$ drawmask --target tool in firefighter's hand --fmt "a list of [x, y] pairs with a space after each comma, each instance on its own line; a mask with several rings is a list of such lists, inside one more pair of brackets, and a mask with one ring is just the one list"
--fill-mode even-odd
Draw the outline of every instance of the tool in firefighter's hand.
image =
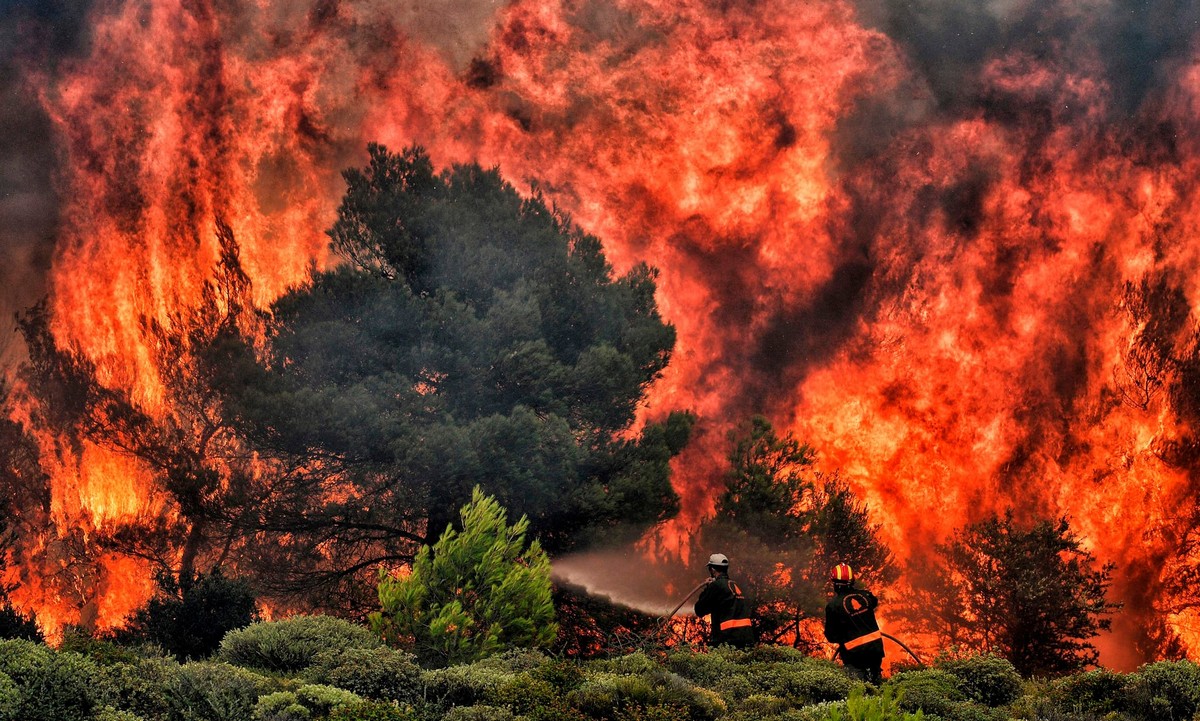
[[[880, 635], [894, 642], [898, 645], [913, 658], [916, 663], [923, 668], [926, 666], [922, 660], [905, 644], [897, 638], [885, 632], [880, 631]], [[841, 653], [842, 647], [839, 645], [832, 658], [832, 660], [837, 660]]]

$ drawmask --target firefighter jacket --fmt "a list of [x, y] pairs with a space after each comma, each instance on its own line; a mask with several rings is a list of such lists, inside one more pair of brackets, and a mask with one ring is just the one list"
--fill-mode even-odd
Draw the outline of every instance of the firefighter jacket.
[[727, 644], [742, 648], [753, 646], [757, 638], [752, 626], [748, 606], [738, 585], [730, 580], [727, 575], [717, 575], [705, 586], [695, 604], [695, 612], [698, 617], [709, 615], [711, 623], [709, 645]]
[[879, 602], [872, 593], [864, 589], [848, 587], [836, 589], [836, 595], [826, 604], [824, 634], [828, 641], [839, 644], [841, 657], [846, 664], [862, 668], [878, 666], [884, 655], [882, 636], [875, 614]]

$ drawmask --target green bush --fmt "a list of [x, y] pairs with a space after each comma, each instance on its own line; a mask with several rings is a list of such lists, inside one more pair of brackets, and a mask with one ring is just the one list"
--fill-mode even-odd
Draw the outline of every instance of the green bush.
[[352, 648], [336, 651], [327, 651], [317, 655], [312, 665], [304, 674], [308, 680], [345, 689], [367, 699], [413, 703], [422, 697], [421, 671], [410, 654], [386, 647], [372, 648]]
[[366, 701], [350, 706], [341, 707], [332, 711], [329, 717], [329, 721], [417, 721], [417, 717], [410, 708], [398, 706], [390, 703], [371, 701]]
[[726, 711], [725, 704], [715, 693], [693, 686], [681, 677], [660, 668], [649, 674], [638, 676], [602, 672], [591, 675], [576, 689], [568, 694], [567, 701], [585, 714], [595, 718], [616, 719], [623, 710], [633, 706], [648, 708], [654, 706], [671, 706], [684, 710], [688, 719], [700, 720], [716, 718]]
[[848, 700], [829, 701], [808, 705], [801, 708], [792, 710], [778, 716], [772, 721], [827, 721], [835, 714], [841, 714], [843, 719], [847, 713]]
[[851, 693], [844, 706], [830, 706], [826, 717], [827, 721], [922, 721], [924, 714], [920, 709], [914, 714], [906, 713], [902, 708], [896, 691], [890, 687], [884, 687], [878, 696], [865, 696], [861, 686]]
[[308, 721], [312, 715], [308, 708], [301, 704], [293, 692], [282, 691], [261, 696], [255, 705], [252, 717], [253, 721]]
[[96, 681], [99, 671], [91, 661], [75, 653], [56, 653], [43, 645], [25, 640], [0, 640], [0, 672], [8, 676], [20, 693], [16, 716], [23, 721], [90, 721], [97, 705]]
[[709, 687], [734, 675], [745, 673], [745, 667], [731, 662], [726, 654], [718, 652], [706, 653], [699, 653], [691, 649], [669, 652], [664, 665], [671, 671], [698, 684]]
[[788, 663], [774, 663], [749, 670], [750, 678], [757, 687], [768, 694], [797, 700], [797, 705], [845, 699], [858, 684], [839, 667], [829, 662], [806, 659], [802, 662]]
[[987, 654], [965, 658], [946, 661], [938, 664], [938, 668], [955, 676], [960, 682], [960, 689], [972, 699], [987, 706], [996, 707], [1009, 704], [1022, 694], [1023, 680], [1011, 662], [998, 656]]
[[19, 721], [19, 714], [22, 703], [22, 695], [15, 682], [6, 674], [0, 672], [0, 721]]
[[500, 707], [485, 705], [477, 705], [477, 706], [457, 707], [450, 709], [443, 717], [443, 721], [513, 721], [514, 715], [510, 710]]
[[172, 721], [244, 721], [251, 717], [259, 697], [275, 690], [274, 684], [271, 680], [245, 669], [223, 663], [191, 662], [181, 666], [176, 674], [169, 678], [166, 685], [167, 698], [170, 711], [168, 718]]
[[297, 672], [309, 667], [322, 652], [333, 652], [356, 648], [374, 648], [381, 645], [380, 639], [367, 629], [336, 617], [319, 616], [300, 616], [279, 621], [255, 623], [243, 629], [229, 632], [220, 643], [219, 659], [228, 663], [249, 668], [275, 672]]
[[1073, 711], [1090, 714], [1103, 715], [1119, 710], [1119, 701], [1123, 698], [1128, 676], [1105, 669], [1098, 669], [1055, 680], [1048, 690], [1048, 696], [1054, 703], [1055, 707], [1064, 711]]
[[518, 714], [524, 714], [538, 707], [552, 703], [558, 694], [556, 690], [549, 682], [536, 678], [528, 672], [522, 672], [502, 682], [487, 695], [486, 700], [490, 704], [506, 708]]
[[295, 691], [295, 695], [301, 704], [312, 711], [315, 716], [322, 717], [328, 716], [334, 709], [352, 707], [361, 703], [364, 699], [358, 695], [344, 689], [320, 684], [308, 684], [300, 687]]
[[746, 697], [740, 702], [733, 706], [734, 711], [732, 718], [741, 721], [752, 721], [760, 719], [773, 719], [784, 712], [792, 708], [794, 704], [787, 699], [765, 694], [753, 694]]
[[640, 675], [655, 672], [663, 667], [640, 651], [631, 654], [613, 658], [596, 660], [590, 663], [588, 667], [598, 671], [626, 675]]
[[746, 676], [735, 673], [729, 675], [710, 684], [705, 684], [725, 700], [727, 704], [732, 703], [739, 703], [756, 692], [755, 686]]
[[916, 671], [908, 671], [896, 674], [883, 684], [883, 690], [888, 690], [894, 694], [893, 698], [898, 698], [900, 707], [907, 711], [921, 710], [925, 713], [951, 718], [957, 705], [966, 700], [957, 677], [941, 669], [927, 669]]
[[119, 663], [99, 669], [98, 684], [100, 703], [134, 713], [143, 718], [154, 720], [166, 718], [170, 711], [171, 705], [168, 693], [168, 681], [180, 672], [180, 665], [172, 659], [159, 657], [139, 659], [129, 663]]
[[433, 703], [447, 707], [454, 706], [470, 706], [480, 703], [485, 703], [487, 697], [503, 684], [513, 678], [514, 674], [492, 667], [471, 664], [450, 667], [422, 673], [422, 680], [425, 686], [426, 698]]
[[140, 716], [131, 712], [118, 710], [110, 706], [103, 706], [97, 712], [95, 716], [95, 721], [146, 721]]
[[1200, 709], [1200, 666], [1190, 661], [1163, 661], [1145, 665], [1129, 676], [1122, 697], [1122, 705], [1125, 711], [1132, 716], [1147, 721], [1191, 721]]
[[568, 660], [558, 659], [547, 659], [544, 663], [531, 671], [533, 677], [547, 682], [560, 692], [566, 692], [576, 688], [584, 682], [585, 673], [579, 664]]

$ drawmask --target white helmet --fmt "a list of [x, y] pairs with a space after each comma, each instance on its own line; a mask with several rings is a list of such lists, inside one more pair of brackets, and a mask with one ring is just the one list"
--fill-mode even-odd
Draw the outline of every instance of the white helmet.
[[728, 569], [730, 563], [728, 558], [723, 554], [716, 553], [711, 554], [707, 565], [710, 567], [722, 569]]

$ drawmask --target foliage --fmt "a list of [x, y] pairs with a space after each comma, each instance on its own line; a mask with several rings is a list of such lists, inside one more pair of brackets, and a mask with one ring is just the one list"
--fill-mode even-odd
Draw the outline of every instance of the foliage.
[[436, 663], [455, 663], [479, 659], [513, 646], [548, 646], [555, 637], [554, 609], [551, 602], [550, 561], [536, 539], [525, 545], [528, 522], [525, 516], [509, 527], [505, 510], [477, 487], [470, 502], [461, 510], [461, 532], [449, 527], [434, 547], [423, 547], [408, 575], [397, 577], [381, 571], [378, 590], [382, 611], [371, 616], [372, 626], [390, 643], [412, 644], [419, 658]]
[[956, 677], [959, 681], [959, 688], [972, 699], [987, 706], [996, 707], [1010, 703], [1021, 695], [1023, 682], [1021, 676], [1010, 662], [1000, 657], [990, 654], [983, 654], [959, 659], [946, 660], [939, 663], [938, 668]]
[[552, 597], [559, 629], [552, 647], [555, 653], [572, 658], [592, 658], [640, 646], [645, 639], [660, 632], [663, 626], [661, 617], [645, 613], [614, 602], [610, 598], [589, 593], [582, 587], [555, 578], [552, 593]]
[[[17, 689], [19, 700], [15, 717], [27, 721], [83, 721], [90, 718], [97, 705], [95, 682], [99, 672], [93, 663], [76, 653], [57, 653], [40, 644], [25, 640], [0, 641], [0, 674], [4, 674]], [[11, 704], [11, 692], [5, 695]]]
[[795, 699], [800, 704], [845, 699], [858, 684], [834, 664], [822, 661], [808, 660], [802, 663], [774, 663], [759, 670], [751, 670], [748, 675], [753, 683], [764, 692], [781, 697]]
[[896, 674], [883, 683], [884, 688], [893, 690], [895, 698], [899, 699], [900, 706], [906, 710], [915, 712], [919, 710], [934, 716], [950, 716], [956, 707], [967, 698], [957, 677], [941, 669], [927, 669]]
[[1097, 661], [1098, 653], [1089, 640], [1110, 627], [1108, 616], [1116, 607], [1105, 599], [1113, 568], [1111, 564], [1099, 566], [1069, 527], [1068, 520], [1040, 521], [1025, 529], [1018, 525], [1010, 512], [960, 529], [947, 544], [936, 547], [941, 559], [936, 565], [925, 569], [901, 612], [920, 630], [934, 634], [945, 646], [956, 645], [979, 652], [994, 653], [1010, 661], [1022, 676], [1051, 675], [1080, 670]]
[[418, 721], [411, 709], [387, 703], [372, 701], [365, 701], [355, 705], [341, 707], [333, 710], [329, 717], [329, 721]]
[[1190, 721], [1200, 710], [1200, 665], [1190, 661], [1164, 661], [1145, 665], [1129, 677], [1121, 695], [1123, 709], [1134, 718], [1149, 721]]
[[322, 652], [315, 657], [314, 662], [305, 672], [305, 677], [313, 681], [346, 689], [368, 699], [412, 703], [419, 699], [422, 693], [421, 672], [411, 655], [391, 648], [381, 647], [377, 648], [350, 648]]
[[757, 627], [767, 642], [787, 641], [811, 651], [824, 643], [810, 620], [822, 618], [829, 569], [838, 562], [848, 562], [866, 582], [891, 580], [895, 572], [892, 557], [879, 538], [879, 526], [870, 524], [867, 508], [857, 500], [837, 474], [825, 475], [816, 470], [817, 452], [788, 434], [779, 435], [767, 419], [758, 415], [730, 434], [729, 468], [714, 516], [699, 529], [693, 566], [702, 566], [710, 551], [720, 550], [730, 556], [733, 564], [731, 575], [752, 598]]
[[134, 713], [148, 720], [166, 719], [170, 713], [172, 702], [168, 690], [174, 677], [181, 669], [180, 665], [172, 659], [160, 658], [145, 658], [126, 663], [101, 666], [98, 678], [98, 686], [101, 703], [122, 710]]
[[206, 658], [216, 651], [227, 633], [251, 624], [257, 617], [256, 598], [246, 582], [225, 578], [218, 568], [211, 573], [185, 577], [178, 581], [167, 573], [159, 577], [160, 592], [136, 613], [116, 637], [127, 643], [138, 641], [156, 644], [181, 660], [194, 660]]
[[380, 645], [378, 638], [367, 629], [344, 620], [328, 616], [299, 616], [277, 621], [256, 623], [226, 635], [220, 645], [219, 658], [229, 663], [250, 668], [276, 672], [291, 672], [303, 670], [315, 662], [319, 654], [342, 652], [351, 649], [372, 649]]
[[36, 619], [33, 613], [26, 614], [16, 609], [6, 601], [0, 606], [0, 639], [22, 639], [37, 642], [44, 640]]
[[191, 662], [181, 666], [178, 671], [166, 680], [166, 691], [170, 721], [244, 721], [251, 717], [259, 697], [275, 690], [275, 685], [271, 680], [243, 668], [222, 663]]
[[[616, 277], [596, 238], [582, 232], [537, 196], [524, 200], [496, 171], [461, 165], [437, 174], [426, 152], [415, 147], [396, 154], [373, 144], [367, 166], [346, 171], [347, 190], [329, 234], [336, 253], [351, 261], [313, 275], [311, 284], [277, 300], [263, 368], [250, 342], [215, 345], [211, 355], [229, 419], [265, 455], [290, 470], [260, 510], [272, 529], [288, 529], [264, 571], [292, 589], [344, 582], [355, 570], [409, 557], [423, 544], [433, 543], [477, 484], [530, 522], [530, 527], [551, 550], [560, 551], [603, 534], [626, 533], [632, 537], [677, 511], [678, 499], [669, 482], [669, 462], [689, 438], [691, 417], [681, 413], [629, 433], [643, 391], [667, 366], [675, 331], [661, 320], [655, 301], [655, 272], [641, 264]], [[326, 492], [329, 477], [338, 477], [341, 494]]]
[[860, 686], [854, 690], [846, 700], [844, 708], [840, 705], [830, 707], [827, 717], [828, 721], [922, 721], [924, 714], [920, 709], [915, 714], [903, 711], [898, 697], [891, 687], [885, 687], [878, 696], [865, 696]]

